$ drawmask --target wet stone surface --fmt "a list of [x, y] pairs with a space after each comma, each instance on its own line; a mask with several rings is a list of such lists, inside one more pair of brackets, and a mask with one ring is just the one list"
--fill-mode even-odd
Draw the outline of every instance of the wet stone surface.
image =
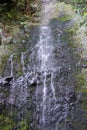
[[[77, 130], [79, 122], [80, 120], [83, 126], [84, 123], [85, 124], [83, 129], [78, 128], [80, 129], [78, 130], [86, 130], [86, 121], [87, 120], [83, 121], [84, 116], [83, 118], [84, 113], [80, 107], [80, 105], [78, 101], [78, 96], [75, 90], [76, 76], [77, 73], [79, 68], [75, 65], [79, 62], [75, 59], [74, 50], [73, 48], [69, 46], [69, 39], [70, 35], [67, 33], [66, 28], [69, 27], [73, 26], [73, 21], [61, 22], [55, 19], [54, 19], [50, 22], [49, 23], [49, 18], [48, 21], [49, 24], [44, 26], [44, 25], [37, 28], [32, 28], [30, 39], [31, 44], [27, 43], [28, 44], [28, 48], [26, 52], [21, 52], [19, 58], [17, 54], [14, 58], [14, 54], [10, 56], [10, 57], [7, 62], [7, 64], [4, 71], [4, 76], [0, 78], [0, 108], [2, 116], [6, 116], [7, 117], [12, 121], [11, 130], [20, 130], [25, 126], [24, 130]], [[39, 32], [39, 37], [37, 33], [37, 32]], [[73, 45], [73, 40], [71, 42]], [[49, 1], [48, 4], [50, 3]]]

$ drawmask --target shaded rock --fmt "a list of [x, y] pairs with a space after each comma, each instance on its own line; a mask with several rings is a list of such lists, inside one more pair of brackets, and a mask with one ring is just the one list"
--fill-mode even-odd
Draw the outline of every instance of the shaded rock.
[[11, 80], [12, 82], [13, 77], [7, 77], [6, 76], [5, 81], [9, 83]]
[[0, 86], [2, 87], [8, 85], [10, 85], [11, 80], [12, 82], [13, 77], [6, 77], [4, 78], [0, 77]]

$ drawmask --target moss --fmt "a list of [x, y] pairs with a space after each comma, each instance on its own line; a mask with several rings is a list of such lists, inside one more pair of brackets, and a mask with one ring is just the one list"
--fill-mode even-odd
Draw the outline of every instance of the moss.
[[[0, 46], [4, 46], [0, 48], [1, 49], [5, 49], [3, 50], [5, 51], [1, 50], [0, 55], [0, 75], [2, 76], [3, 75], [3, 71], [8, 60], [11, 54], [14, 54], [12, 55], [17, 54], [18, 57], [17, 57], [17, 61], [19, 64], [20, 64], [20, 59], [18, 58], [19, 56], [20, 58], [19, 54], [20, 56], [21, 52], [23, 52], [27, 50], [27, 45], [28, 44], [24, 43], [19, 42], [19, 43], [14, 44], [16, 43], [10, 43], [6, 45], [2, 45]], [[20, 77], [21, 73], [20, 71], [18, 75], [19, 75]], [[26, 37], [25, 35], [25, 39], [26, 41]], [[20, 68], [22, 67], [17, 67]], [[20, 65], [20, 66], [21, 66], [22, 65]]]
[[32, 110], [28, 110], [25, 108], [23, 108], [23, 110], [24, 112], [22, 117], [24, 118], [19, 119], [19, 115], [20, 115], [22, 110], [19, 111], [15, 106], [8, 106], [7, 108], [3, 109], [1, 114], [0, 115], [0, 130], [9, 130], [13, 129], [18, 130], [30, 130], [30, 122], [32, 117], [31, 112], [32, 114]]
[[79, 129], [80, 130], [86, 130], [87, 126], [86, 123], [80, 122], [75, 120], [71, 123], [73, 123], [73, 125], [76, 129], [75, 130]]
[[31, 118], [32, 116], [32, 110], [28, 110], [27, 112], [28, 118]]
[[69, 20], [71, 20], [72, 17], [69, 15], [63, 15], [63, 16], [58, 18], [59, 21], [65, 22]]
[[3, 55], [1, 58], [0, 69], [0, 74], [1, 76], [3, 72], [6, 64], [9, 57], [9, 54], [5, 54], [7, 55]]
[[82, 61], [82, 64], [87, 65], [87, 61]]
[[74, 33], [75, 35], [78, 30], [78, 25], [77, 24], [73, 24], [75, 25], [70, 28], [66, 28], [65, 31], [71, 35], [72, 35], [73, 37]]
[[78, 49], [76, 48], [80, 47], [80, 43], [78, 42], [77, 44], [74, 38], [74, 34], [75, 36], [78, 29], [78, 28], [75, 24], [74, 26], [70, 28], [66, 28], [65, 30], [66, 34], [66, 37], [68, 40], [67, 39], [69, 47], [73, 49], [73, 48]]
[[27, 120], [25, 119], [23, 120], [19, 122], [18, 121], [18, 126], [17, 126], [19, 130], [21, 129], [24, 130], [28, 130], [28, 127]]
[[85, 74], [78, 74], [77, 77], [78, 82], [79, 80], [78, 86], [81, 86], [79, 85], [83, 86], [84, 86], [84, 85], [86, 81], [84, 75]]
[[23, 75], [21, 62], [21, 57], [20, 53], [18, 54], [13, 56], [14, 66], [14, 75], [16, 75], [16, 77], [19, 77]]
[[3, 130], [11, 130], [14, 125], [13, 120], [6, 116], [1, 114], [0, 117], [0, 129]]
[[80, 73], [76, 75], [76, 87], [75, 88], [77, 92], [79, 91], [85, 86], [86, 82], [84, 73]]
[[82, 93], [87, 94], [87, 86], [82, 89]]

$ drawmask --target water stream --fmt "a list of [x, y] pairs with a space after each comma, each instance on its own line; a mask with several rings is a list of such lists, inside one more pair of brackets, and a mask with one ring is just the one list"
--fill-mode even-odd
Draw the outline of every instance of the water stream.
[[14, 76], [13, 73], [13, 55], [11, 55], [8, 61], [10, 62], [10, 68], [11, 68], [10, 72], [10, 76], [14, 77], [12, 76]]
[[[40, 28], [40, 38], [38, 43], [39, 47], [38, 54], [39, 59], [41, 62], [41, 67], [40, 69], [42, 70], [40, 70], [43, 74], [44, 78], [43, 85], [43, 106], [42, 115], [42, 119], [43, 125], [45, 125], [46, 117], [47, 103], [46, 105], [47, 95], [47, 91], [48, 87], [46, 81], [47, 83], [47, 76], [49, 73], [50, 71], [51, 75], [51, 82], [50, 86], [52, 90], [53, 98], [54, 99], [56, 99], [55, 94], [55, 90], [53, 82], [53, 71], [54, 67], [53, 69], [54, 66], [50, 65], [52, 63], [51, 59], [52, 61], [51, 57], [53, 52], [53, 45], [51, 39], [52, 39], [51, 36], [51, 31], [49, 25], [50, 15], [49, 11], [51, 11], [51, 8], [54, 6], [51, 6], [55, 3], [52, 1], [46, 0], [48, 1], [44, 1], [43, 1], [42, 8], [42, 14], [43, 14], [41, 22], [42, 26]], [[45, 6], [44, 3], [44, 2], [45, 2]]]
[[[39, 29], [39, 39], [36, 45], [29, 58], [28, 67], [27, 73], [25, 70], [26, 70], [25, 65], [25, 53], [23, 52], [21, 53], [21, 57], [22, 71], [24, 76], [19, 78], [13, 86], [11, 90], [10, 101], [12, 100], [14, 103], [18, 105], [19, 109], [24, 105], [28, 104], [27, 97], [29, 96], [28, 89], [28, 85], [32, 87], [36, 85], [35, 93], [35, 98], [32, 94], [32, 99], [35, 104], [33, 105], [36, 105], [35, 112], [36, 119], [39, 123], [37, 127], [38, 130], [59, 130], [59, 128], [58, 124], [62, 121], [64, 122], [64, 127], [66, 127], [66, 122], [65, 124], [68, 115], [68, 111], [67, 110], [69, 105], [70, 104], [64, 100], [67, 96], [67, 89], [68, 87], [68, 91], [72, 85], [73, 87], [72, 79], [70, 79], [71, 83], [67, 83], [69, 75], [66, 68], [63, 67], [70, 62], [68, 58], [69, 54], [67, 53], [69, 53], [67, 49], [66, 44], [61, 44], [59, 39], [58, 42], [57, 46], [54, 45], [54, 40], [51, 27], [49, 26], [51, 15], [54, 10], [54, 6], [55, 1], [51, 1], [47, 0], [46, 1], [42, 1], [42, 14], [41, 21]], [[55, 55], [55, 53], [56, 49], [57, 49], [59, 57]], [[63, 59], [61, 59], [61, 55], [63, 55], [67, 58]], [[12, 71], [14, 70], [11, 67], [11, 76], [13, 75]], [[11, 58], [10, 56], [12, 65], [12, 55]], [[58, 36], [60, 40], [60, 35], [58, 35]], [[20, 90], [20, 94], [16, 94], [19, 92]], [[64, 48], [64, 53], [63, 51]], [[18, 95], [17, 97], [15, 96]]]
[[24, 61], [24, 57], [25, 53], [23, 51], [21, 54], [21, 61], [23, 74], [25, 75], [25, 70], [26, 70]]
[[[14, 65], [13, 55], [11, 55], [9, 59], [10, 65], [10, 72], [9, 76], [11, 76], [15, 79], [11, 82], [8, 100], [8, 104], [11, 104], [13, 109], [13, 107], [17, 111], [15, 120], [17, 117], [18, 119], [18, 123], [19, 125], [21, 130], [22, 130], [22, 126], [20, 126], [21, 123], [26, 119], [28, 123], [29, 130], [75, 130], [71, 128], [70, 123], [72, 116], [70, 115], [70, 111], [75, 108], [75, 103], [76, 99], [74, 91], [74, 83], [73, 72], [74, 64], [73, 62], [74, 60], [69, 48], [67, 45], [67, 40], [61, 40], [61, 36], [65, 37], [65, 33], [63, 29], [63, 28], [66, 24], [63, 25], [57, 21], [57, 25], [55, 22], [51, 25], [50, 22], [51, 16], [54, 10], [56, 0], [42, 0], [41, 18], [39, 30], [39, 35], [38, 42], [36, 42], [34, 48], [33, 47], [29, 53], [29, 49], [27, 52], [21, 52], [21, 56], [20, 59], [19, 64], [21, 64], [20, 70], [22, 74], [21, 76], [17, 77], [14, 78], [14, 69], [16, 65], [18, 67], [16, 63]], [[16, 130], [16, 127], [12, 129], [12, 130]], [[14, 110], [12, 109], [11, 109], [12, 112]]]

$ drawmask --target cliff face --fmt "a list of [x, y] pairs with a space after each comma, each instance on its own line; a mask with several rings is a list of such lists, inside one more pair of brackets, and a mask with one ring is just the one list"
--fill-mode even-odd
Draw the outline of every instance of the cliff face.
[[[86, 41], [83, 40], [86, 39], [86, 30], [83, 29], [85, 25], [80, 28], [80, 24], [82, 21], [80, 17], [73, 11], [71, 5], [67, 5], [63, 3], [55, 2], [52, 5], [50, 2], [46, 3], [44, 2], [41, 12], [40, 23], [38, 21], [30, 22], [29, 20], [18, 22], [20, 23], [14, 26], [11, 26], [10, 32], [6, 32], [7, 26], [4, 31], [1, 29], [1, 37], [2, 42], [0, 46], [0, 54], [1, 58], [0, 67], [1, 65], [0, 73], [1, 77], [0, 78], [0, 129], [3, 130], [59, 130], [57, 129], [64, 130], [86, 130], [87, 126], [87, 116], [86, 118], [87, 113], [86, 108], [87, 104], [86, 100], [87, 98], [86, 75], [86, 61], [87, 63], [86, 56]], [[5, 33], [9, 34], [7, 37]], [[10, 40], [6, 40], [10, 37]], [[3, 24], [2, 27], [4, 29]], [[6, 41], [3, 40], [4, 38]]]

